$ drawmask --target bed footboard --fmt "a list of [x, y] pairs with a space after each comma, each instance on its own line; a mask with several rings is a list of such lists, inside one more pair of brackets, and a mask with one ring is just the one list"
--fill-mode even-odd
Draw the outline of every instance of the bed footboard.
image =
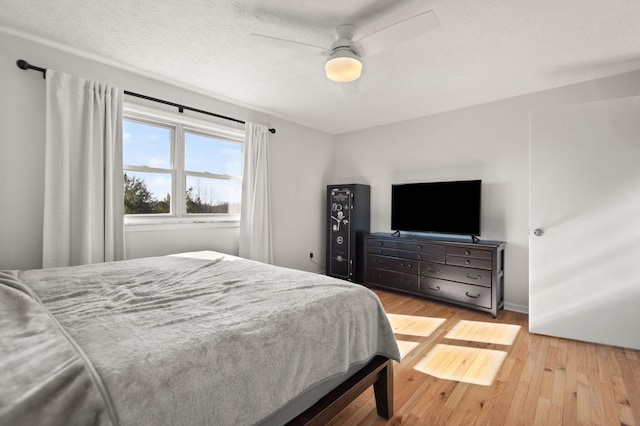
[[393, 367], [392, 360], [382, 356], [377, 356], [360, 370], [321, 399], [314, 405], [288, 423], [289, 426], [306, 425], [310, 426], [317, 425], [324, 425], [328, 422], [370, 386], [373, 385], [376, 403], [377, 414], [389, 420], [393, 415]]

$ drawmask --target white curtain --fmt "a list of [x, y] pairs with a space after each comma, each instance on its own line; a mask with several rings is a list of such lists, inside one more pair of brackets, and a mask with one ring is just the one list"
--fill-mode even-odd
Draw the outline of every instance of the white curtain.
[[270, 198], [268, 160], [269, 131], [267, 126], [247, 122], [245, 126], [246, 134], [244, 149], [244, 158], [242, 192], [240, 233], [239, 244], [239, 255], [245, 258], [271, 264], [273, 263], [272, 237], [270, 214]]
[[51, 70], [46, 71], [46, 126], [45, 185], [43, 235], [43, 267], [53, 267], [94, 263], [124, 259], [122, 136], [122, 91], [110, 85], [87, 80]]

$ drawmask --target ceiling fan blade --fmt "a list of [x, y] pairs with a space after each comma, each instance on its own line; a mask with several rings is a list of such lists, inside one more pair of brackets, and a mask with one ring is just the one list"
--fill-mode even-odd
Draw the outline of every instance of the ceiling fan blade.
[[306, 53], [323, 54], [327, 52], [326, 48], [309, 44], [299, 42], [255, 33], [250, 34], [257, 40], [267, 45], [272, 46], [276, 46], [284, 48], [298, 50]]
[[434, 10], [430, 10], [390, 25], [364, 37], [356, 42], [356, 46], [361, 57], [372, 55], [379, 53], [405, 41], [409, 40], [436, 28], [440, 25]]

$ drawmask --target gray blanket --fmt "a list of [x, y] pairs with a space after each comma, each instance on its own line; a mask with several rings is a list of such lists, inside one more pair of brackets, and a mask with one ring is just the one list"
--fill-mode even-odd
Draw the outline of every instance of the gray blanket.
[[388, 321], [376, 294], [361, 286], [320, 275], [262, 264], [210, 251], [66, 268], [0, 273], [1, 344], [0, 363], [0, 424], [15, 424], [240, 425], [259, 423], [302, 392], [345, 373], [350, 367], [380, 354], [399, 361], [399, 353]]

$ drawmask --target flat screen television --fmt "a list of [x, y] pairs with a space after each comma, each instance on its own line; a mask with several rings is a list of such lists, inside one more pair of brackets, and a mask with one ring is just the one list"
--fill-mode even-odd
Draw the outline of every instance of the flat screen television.
[[395, 231], [404, 231], [464, 235], [475, 237], [480, 236], [481, 218], [481, 180], [434, 182], [399, 184], [392, 185], [391, 214], [391, 228]]

